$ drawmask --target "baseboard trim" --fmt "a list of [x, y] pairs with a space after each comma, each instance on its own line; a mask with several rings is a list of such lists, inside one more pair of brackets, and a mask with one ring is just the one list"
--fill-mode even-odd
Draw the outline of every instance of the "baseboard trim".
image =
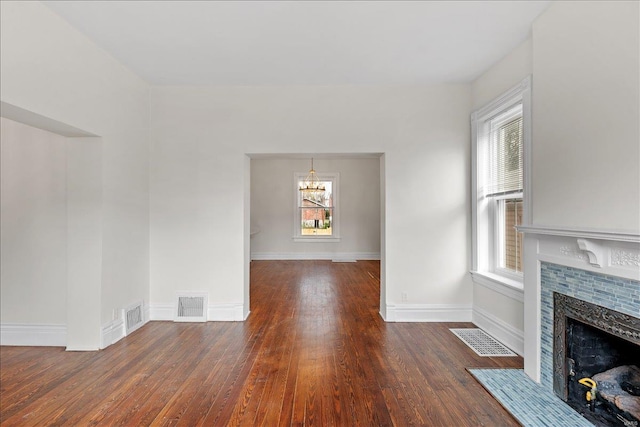
[[524, 331], [515, 328], [501, 319], [486, 311], [474, 306], [472, 316], [472, 322], [479, 327], [491, 335], [503, 344], [508, 347], [522, 357], [524, 353]]
[[470, 322], [472, 318], [472, 310], [471, 305], [462, 304], [388, 304], [385, 319], [388, 322]]
[[[228, 304], [209, 304], [207, 308], [207, 321], [243, 321], [245, 320], [243, 304], [230, 303]], [[175, 306], [172, 304], [149, 304], [149, 320], [154, 321], [173, 321], [175, 317]]]
[[156, 304], [150, 303], [148, 307], [149, 311], [149, 321], [173, 321], [175, 317], [175, 306], [172, 304]]
[[66, 325], [45, 324], [27, 324], [5, 323], [0, 325], [0, 345], [7, 346], [43, 346], [66, 347], [67, 343], [67, 329]]
[[380, 260], [381, 257], [379, 252], [342, 252], [338, 253], [332, 252], [311, 252], [307, 253], [293, 252], [255, 252], [251, 254], [251, 260], [329, 260], [342, 261], [365, 260]]
[[208, 306], [208, 321], [244, 321], [244, 308], [243, 304], [229, 303], [231, 304], [217, 304]]
[[123, 319], [117, 319], [103, 325], [101, 329], [101, 350], [115, 343], [121, 339], [125, 337], [125, 325]]
[[65, 350], [65, 351], [70, 352], [93, 352], [98, 351], [101, 349], [97, 347], [67, 347]]

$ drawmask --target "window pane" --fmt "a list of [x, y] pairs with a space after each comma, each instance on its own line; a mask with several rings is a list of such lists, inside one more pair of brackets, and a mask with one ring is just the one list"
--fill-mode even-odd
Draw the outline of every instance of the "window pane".
[[499, 201], [502, 205], [500, 210], [503, 212], [502, 218], [503, 236], [502, 249], [503, 258], [501, 261], [501, 267], [518, 272], [522, 272], [522, 264], [523, 258], [522, 254], [523, 242], [523, 235], [514, 228], [522, 223], [523, 202], [522, 199], [508, 199]]
[[520, 173], [519, 179], [521, 188], [522, 151], [522, 118], [518, 118], [500, 128], [500, 135], [501, 143], [505, 152], [504, 155], [504, 166], [505, 172], [515, 172]]
[[301, 235], [317, 235], [332, 236], [332, 208], [322, 208], [308, 207], [310, 208], [303, 207], [301, 210]]
[[[299, 206], [304, 207], [310, 203], [316, 205], [329, 206], [333, 206], [332, 187], [333, 181], [320, 181], [320, 184], [325, 187], [325, 191], [299, 191]], [[303, 185], [304, 181], [298, 181], [298, 187], [301, 187]]]
[[522, 180], [523, 170], [522, 166], [523, 144], [523, 119], [521, 115], [521, 106], [518, 106], [490, 122], [490, 132], [488, 142], [488, 153], [485, 189], [485, 196], [500, 195], [518, 192], [522, 192], [523, 185]]
[[[322, 236], [333, 236], [333, 230], [332, 224], [333, 218], [333, 210], [332, 181], [319, 181], [326, 190], [322, 192], [314, 192], [300, 191], [299, 197], [300, 215], [300, 235], [305, 236], [321, 235]], [[304, 181], [299, 181], [298, 186], [300, 187]]]

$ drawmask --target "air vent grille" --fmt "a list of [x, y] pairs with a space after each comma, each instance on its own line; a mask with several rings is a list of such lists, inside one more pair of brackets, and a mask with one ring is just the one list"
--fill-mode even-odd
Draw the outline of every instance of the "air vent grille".
[[455, 328], [449, 330], [464, 342], [468, 346], [479, 355], [487, 357], [492, 356], [515, 356], [517, 355], [503, 345], [498, 341], [481, 329], [477, 328]]
[[139, 302], [125, 308], [124, 322], [125, 320], [125, 334], [127, 335], [134, 331], [140, 327], [144, 324], [143, 303]]
[[207, 294], [191, 293], [186, 294], [180, 294], [177, 298], [177, 307], [175, 321], [190, 322], [205, 322], [207, 319], [207, 302], [208, 298]]

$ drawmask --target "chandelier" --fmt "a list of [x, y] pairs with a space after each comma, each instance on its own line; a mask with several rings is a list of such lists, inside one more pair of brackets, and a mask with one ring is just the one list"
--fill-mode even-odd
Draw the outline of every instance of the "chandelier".
[[299, 190], [302, 192], [303, 197], [321, 194], [325, 192], [325, 187], [323, 183], [319, 180], [313, 167], [313, 157], [311, 160], [311, 168], [306, 178], [300, 186]]

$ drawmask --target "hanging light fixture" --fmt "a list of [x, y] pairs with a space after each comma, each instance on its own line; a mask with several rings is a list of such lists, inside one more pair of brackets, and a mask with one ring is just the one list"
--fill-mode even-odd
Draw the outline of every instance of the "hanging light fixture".
[[306, 178], [303, 182], [299, 189], [302, 193], [303, 197], [307, 198], [312, 195], [316, 196], [325, 192], [325, 187], [319, 179], [314, 169], [313, 164], [313, 157], [311, 160], [311, 168]]

